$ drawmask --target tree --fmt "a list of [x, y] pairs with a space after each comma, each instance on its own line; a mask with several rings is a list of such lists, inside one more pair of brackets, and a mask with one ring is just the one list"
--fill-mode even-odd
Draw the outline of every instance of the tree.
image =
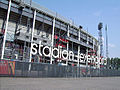
[[110, 58], [112, 59], [108, 58], [107, 61], [108, 62], [107, 65], [110, 70], [111, 69], [120, 69], [120, 58], [116, 57], [117, 58]]

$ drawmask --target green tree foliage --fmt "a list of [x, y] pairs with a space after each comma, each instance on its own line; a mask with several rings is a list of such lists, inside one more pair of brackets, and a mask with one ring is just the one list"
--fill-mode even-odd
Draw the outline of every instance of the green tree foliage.
[[120, 69], [120, 58], [108, 58], [107, 61], [107, 65], [109, 69]]

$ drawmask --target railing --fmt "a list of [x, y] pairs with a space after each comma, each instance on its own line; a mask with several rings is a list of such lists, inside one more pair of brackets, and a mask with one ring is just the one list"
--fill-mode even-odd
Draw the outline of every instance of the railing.
[[[68, 66], [52, 65], [50, 64], [36, 63], [23, 62], [17, 61], [1, 60], [0, 61], [0, 76], [9, 76], [20, 77], [18, 76], [23, 77], [62, 77], [66, 78], [73, 77], [71, 78], [87, 77], [101, 77], [116, 76], [120, 76], [120, 70], [103, 69], [95, 69], [88, 67], [89, 68], [82, 67]], [[31, 64], [31, 68], [29, 71], [29, 67]]]

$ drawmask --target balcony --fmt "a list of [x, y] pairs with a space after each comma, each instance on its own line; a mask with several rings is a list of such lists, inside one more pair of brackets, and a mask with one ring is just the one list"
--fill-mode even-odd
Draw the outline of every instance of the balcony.
[[84, 42], [78, 40], [71, 37], [66, 37], [66, 39], [73, 42], [81, 45], [89, 48], [93, 48], [93, 47]]

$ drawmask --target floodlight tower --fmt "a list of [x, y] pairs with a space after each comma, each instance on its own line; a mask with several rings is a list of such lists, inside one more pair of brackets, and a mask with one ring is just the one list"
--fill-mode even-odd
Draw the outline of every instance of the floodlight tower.
[[99, 36], [98, 41], [99, 41], [100, 49], [100, 56], [103, 56], [103, 46], [102, 33], [103, 23], [100, 22], [98, 25], [98, 27], [99, 33], [98, 31]]
[[108, 38], [107, 29], [107, 25], [105, 26], [106, 36], [106, 58], [108, 58], [108, 53], [109, 55], [108, 50]]

